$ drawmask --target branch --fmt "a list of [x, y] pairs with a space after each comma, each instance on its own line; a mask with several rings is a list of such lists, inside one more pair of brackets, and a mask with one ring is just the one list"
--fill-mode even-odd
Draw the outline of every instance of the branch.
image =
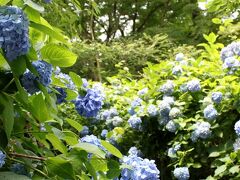
[[17, 157], [26, 158], [38, 160], [44, 161], [47, 159], [43, 157], [41, 157], [28, 155], [24, 154], [13, 153], [9, 153], [7, 154], [15, 157]]

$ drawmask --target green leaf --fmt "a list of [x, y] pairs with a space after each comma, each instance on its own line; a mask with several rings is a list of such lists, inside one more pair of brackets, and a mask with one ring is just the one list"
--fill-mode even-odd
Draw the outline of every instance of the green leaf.
[[76, 55], [67, 49], [61, 46], [53, 44], [49, 44], [45, 46], [41, 49], [42, 58], [48, 62], [56, 66], [63, 67], [67, 67], [71, 66], [76, 62], [77, 56], [78, 55]]
[[18, 76], [22, 75], [25, 71], [26, 69], [26, 59], [25, 59], [26, 57], [24, 56], [20, 56], [18, 57], [11, 62], [9, 62], [9, 64], [11, 68], [12, 71]]
[[68, 43], [65, 39], [63, 35], [57, 32], [56, 32], [52, 29], [44, 25], [32, 22], [30, 25], [30, 27], [31, 27], [37, 30], [42, 32], [47, 35], [48, 35], [53, 38], [57, 40], [67, 44]]
[[230, 174], [231, 173], [232, 174], [239, 173], [239, 169], [240, 171], [239, 166], [240, 165], [236, 165], [232, 167], [229, 169]]
[[0, 179], [3, 180], [17, 180], [15, 179], [20, 180], [30, 180], [30, 178], [26, 176], [22, 175], [16, 174], [13, 172], [9, 172], [11, 171], [7, 172], [0, 172]]
[[119, 176], [121, 172], [121, 170], [118, 162], [117, 162], [113, 160], [109, 160], [108, 165], [107, 163], [109, 171], [107, 173], [107, 177], [111, 179], [112, 179]]
[[8, 139], [9, 139], [13, 128], [14, 122], [14, 111], [13, 102], [11, 98], [2, 93], [0, 93], [0, 106], [1, 104], [3, 108], [0, 113], [0, 119], [2, 120], [4, 129], [6, 133]]
[[43, 11], [44, 13], [44, 7], [41, 6], [34, 2], [30, 0], [22, 0], [25, 2], [23, 3], [38, 11], [42, 13]]
[[79, 132], [83, 129], [82, 125], [80, 124], [76, 121], [72, 120], [68, 118], [65, 120], [74, 128]]
[[80, 88], [82, 85], [82, 80], [80, 76], [73, 72], [70, 72], [69, 75], [74, 83], [77, 87], [78, 88]]
[[51, 157], [46, 161], [48, 172], [51, 174], [55, 176], [55, 175], [59, 175], [57, 176], [67, 179], [72, 178], [70, 179], [75, 179], [75, 177], [72, 165], [71, 164], [71, 163], [64, 159], [59, 157]]
[[213, 18], [212, 21], [214, 24], [221, 24], [221, 19], [217, 18]]
[[77, 98], [78, 94], [77, 92], [70, 89], [66, 89], [65, 92], [66, 90], [67, 96], [65, 99], [68, 101], [75, 100]]
[[41, 23], [40, 17], [40, 13], [36, 10], [28, 6], [24, 9], [24, 11], [27, 15], [30, 22], [31, 21], [37, 23]]
[[217, 176], [222, 173], [227, 169], [227, 166], [226, 165], [222, 165], [218, 167], [215, 171], [214, 177], [215, 176]]
[[110, 153], [119, 158], [123, 158], [121, 157], [123, 156], [119, 150], [109, 143], [103, 140], [101, 140], [101, 143]]
[[61, 140], [57, 139], [59, 138], [57, 137], [53, 134], [47, 134], [46, 137], [51, 143], [55, 149], [59, 151], [64, 154], [68, 153], [67, 152], [67, 149], [65, 145], [63, 144]]
[[95, 170], [93, 166], [87, 161], [85, 161], [84, 164], [86, 165], [87, 169], [93, 178], [95, 180], [97, 180], [97, 175]]
[[49, 120], [49, 114], [48, 109], [43, 96], [42, 93], [39, 93], [39, 94], [31, 96], [30, 98], [32, 99], [32, 112], [37, 119], [41, 122], [46, 122], [44, 121]]
[[0, 0], [0, 6], [6, 5], [10, 0]]
[[218, 152], [213, 152], [209, 154], [209, 157], [216, 157], [220, 156], [220, 153]]
[[94, 155], [90, 160], [90, 162], [96, 171], [100, 171], [105, 172], [108, 170], [107, 163], [107, 161], [103, 159], [100, 159]]
[[105, 154], [107, 154], [98, 147], [98, 146], [88, 143], [80, 143], [82, 142], [78, 143], [77, 145], [73, 146], [73, 148], [79, 148], [84, 150], [88, 152], [88, 153], [92, 153], [104, 159], [105, 159]]

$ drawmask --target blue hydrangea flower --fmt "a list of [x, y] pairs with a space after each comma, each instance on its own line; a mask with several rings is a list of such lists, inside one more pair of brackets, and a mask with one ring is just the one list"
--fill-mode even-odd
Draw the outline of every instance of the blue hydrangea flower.
[[89, 134], [89, 128], [87, 126], [83, 126], [82, 132], [81, 130], [80, 133], [81, 136], [85, 136]]
[[101, 142], [96, 136], [92, 135], [87, 135], [85, 136], [80, 139], [79, 138], [79, 142], [89, 143], [97, 146], [102, 150], [106, 152], [106, 149], [102, 146]]
[[170, 121], [166, 124], [166, 128], [168, 131], [173, 133], [176, 132], [177, 128], [177, 124], [175, 122], [171, 120], [172, 121]]
[[118, 113], [117, 109], [113, 108], [107, 110], [105, 110], [101, 113], [101, 117], [105, 120], [112, 118], [113, 118], [113, 117], [118, 115]]
[[170, 103], [164, 102], [166, 101], [161, 101], [158, 106], [159, 107], [159, 111], [161, 116], [169, 116], [169, 111], [170, 113], [171, 108], [169, 104]]
[[196, 92], [201, 90], [200, 81], [198, 80], [192, 80], [187, 83], [187, 87], [188, 91], [192, 92]]
[[28, 176], [29, 175], [27, 171], [27, 170], [24, 165], [19, 163], [14, 163], [16, 164], [12, 164], [12, 166], [10, 168], [11, 171], [15, 173], [20, 175], [24, 175]]
[[64, 84], [67, 88], [72, 90], [76, 90], [76, 86], [69, 75], [67, 74], [65, 74], [61, 72], [55, 76], [56, 78], [60, 79], [61, 82], [64, 83]]
[[174, 85], [173, 81], [169, 80], [167, 82], [161, 86], [160, 91], [164, 93], [166, 95], [171, 95], [174, 91]]
[[111, 120], [114, 127], [120, 126], [122, 124], [123, 120], [121, 117], [117, 116], [116, 116], [111, 119]]
[[215, 109], [213, 105], [209, 105], [204, 109], [203, 114], [204, 112], [204, 117], [208, 120], [212, 120], [216, 119], [216, 118], [218, 114], [217, 110]]
[[234, 126], [234, 129], [237, 135], [240, 136], [240, 120], [236, 122]]
[[212, 101], [217, 104], [219, 104], [222, 100], [222, 93], [220, 92], [213, 92], [212, 95]]
[[44, 0], [45, 4], [46, 2], [47, 4], [52, 2], [52, 0]]
[[145, 89], [139, 90], [137, 94], [140, 96], [141, 96], [147, 93], [148, 92], [148, 88], [143, 88]]
[[158, 117], [158, 121], [161, 126], [163, 126], [167, 124], [170, 120], [169, 116], [165, 116], [161, 115]]
[[183, 92], [187, 92], [188, 91], [188, 87], [187, 84], [182, 84], [180, 87], [180, 91]]
[[191, 139], [193, 142], [198, 141], [196, 140], [200, 138], [203, 139], [207, 139], [211, 134], [211, 129], [210, 131], [211, 125], [207, 122], [197, 122], [194, 126], [194, 131], [192, 132]]
[[184, 54], [182, 53], [178, 53], [177, 55], [176, 53], [175, 60], [178, 61], [182, 61], [184, 58]]
[[234, 143], [233, 145], [234, 151], [236, 151], [240, 150], [240, 138], [237, 138]]
[[35, 60], [32, 64], [36, 71], [37, 71], [38, 75], [39, 76], [36, 76], [31, 72], [28, 70], [24, 73], [21, 79], [21, 82], [23, 86], [27, 91], [29, 94], [33, 94], [39, 91], [39, 89], [37, 85], [37, 81], [38, 82], [47, 87], [51, 82], [52, 70], [53, 70], [52, 65], [44, 61], [40, 60], [36, 61]]
[[176, 152], [181, 148], [181, 145], [179, 144], [176, 145], [168, 149], [168, 156], [171, 157], [175, 157], [176, 156]]
[[158, 110], [156, 106], [152, 104], [150, 104], [147, 109], [148, 112], [150, 116], [156, 116], [158, 114]]
[[173, 173], [175, 178], [177, 178], [179, 180], [187, 180], [191, 177], [190, 176], [189, 172], [188, 167], [177, 167], [179, 168], [175, 168]]
[[6, 155], [1, 151], [0, 152], [0, 169], [5, 163]]
[[67, 101], [65, 100], [67, 96], [67, 94], [65, 90], [63, 89], [65, 88], [56, 87], [55, 89], [60, 93], [56, 93], [57, 100], [57, 104], [61, 104], [62, 103]]
[[170, 110], [169, 115], [169, 116], [172, 120], [173, 119], [177, 118], [181, 116], [181, 110], [178, 108], [174, 107]]
[[142, 99], [140, 98], [136, 98], [133, 102], [132, 100], [131, 107], [134, 108], [141, 105], [142, 101]]
[[137, 113], [135, 111], [134, 108], [130, 108], [129, 110], [128, 108], [128, 112], [131, 116]]
[[233, 55], [240, 56], [240, 42], [232, 42], [232, 43], [228, 45], [229, 49], [231, 49], [231, 51], [235, 54]]
[[221, 52], [220, 56], [223, 62], [225, 62], [226, 59], [232, 57], [236, 56], [240, 56], [240, 42], [232, 42], [232, 43], [222, 49]]
[[103, 129], [101, 133], [101, 136], [104, 138], [106, 138], [106, 136], [108, 132], [108, 131], [109, 130]]
[[240, 62], [234, 57], [229, 57], [225, 59], [223, 66], [224, 69], [228, 68], [239, 67], [240, 66]]
[[40, 131], [45, 132], [46, 130], [45, 124], [43, 123], [40, 124], [40, 129], [39, 127]]
[[29, 24], [27, 17], [21, 9], [17, 7], [13, 6], [3, 6], [1, 7], [0, 8], [0, 48], [2, 48], [4, 52], [6, 57], [9, 61], [13, 61], [15, 59], [19, 56], [27, 54], [29, 49], [29, 32], [28, 28]]
[[172, 70], [172, 74], [175, 75], [180, 75], [183, 71], [181, 66], [175, 66]]
[[134, 115], [130, 117], [128, 121], [130, 127], [137, 130], [141, 130], [141, 126], [142, 122], [141, 118], [136, 116], [137, 115]]
[[100, 95], [98, 90], [97, 92], [95, 89], [87, 89], [87, 92], [85, 96], [83, 96], [79, 95], [75, 102], [75, 107], [78, 113], [83, 116], [88, 117], [96, 117], [97, 115], [97, 114], [102, 107], [104, 98], [101, 93]]
[[131, 147], [128, 152], [129, 156], [132, 156], [141, 157], [142, 154], [140, 150], [139, 150], [135, 147]]
[[121, 179], [119, 180], [159, 180], [159, 176], [160, 172], [157, 168], [154, 160], [143, 159], [140, 157], [136, 156], [136, 149], [134, 148], [128, 153], [132, 155], [126, 156], [124, 156], [122, 160], [122, 164], [130, 165], [131, 169], [125, 168], [122, 170], [121, 175]]
[[169, 96], [163, 96], [163, 101], [167, 103], [172, 106], [173, 104], [174, 106], [174, 101], [175, 103], [174, 98], [175, 97]]
[[87, 88], [88, 84], [88, 83], [87, 79], [83, 78], [82, 79], [82, 84], [83, 82], [82, 86], [85, 88]]

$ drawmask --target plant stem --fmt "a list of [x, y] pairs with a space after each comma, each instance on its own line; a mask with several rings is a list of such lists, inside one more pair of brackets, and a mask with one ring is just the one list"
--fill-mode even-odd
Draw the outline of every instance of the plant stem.
[[39, 160], [43, 161], [47, 159], [43, 157], [41, 157], [28, 155], [24, 154], [12, 153], [7, 153], [10, 155], [16, 157], [28, 158], [32, 159]]

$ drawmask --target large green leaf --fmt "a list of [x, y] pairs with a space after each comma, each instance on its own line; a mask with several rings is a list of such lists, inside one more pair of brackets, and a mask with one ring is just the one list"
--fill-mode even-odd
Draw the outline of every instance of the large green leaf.
[[45, 46], [41, 49], [42, 58], [46, 61], [56, 66], [63, 67], [67, 67], [71, 66], [76, 62], [77, 56], [77, 55], [73, 53], [66, 48], [55, 44], [49, 44]]
[[0, 179], [3, 180], [30, 180], [30, 178], [26, 176], [22, 175], [16, 174], [13, 172], [9, 172], [11, 171], [7, 172], [0, 172]]
[[75, 179], [75, 177], [72, 165], [71, 164], [71, 163], [64, 159], [59, 157], [51, 157], [46, 161], [47, 167], [47, 168], [50, 173], [51, 174], [55, 176], [56, 175], [62, 178], [67, 179]]
[[0, 0], [0, 6], [5, 5], [11, 0]]
[[103, 140], [101, 140], [101, 143], [110, 153], [119, 158], [122, 158], [122, 155], [120, 151], [112, 145], [109, 143]]
[[44, 7], [41, 6], [34, 2], [30, 0], [24, 0], [24, 4], [25, 4], [38, 11], [42, 13], [43, 11], [44, 13]]
[[32, 22], [30, 25], [30, 27], [31, 27], [37, 30], [42, 32], [47, 35], [48, 35], [53, 38], [64, 43], [68, 43], [65, 39], [63, 35], [57, 32], [56, 32], [52, 29], [51, 28], [44, 25]]
[[12, 71], [18, 76], [22, 75], [25, 71], [26, 69], [26, 56], [22, 56], [18, 57], [11, 62], [9, 62], [9, 64], [11, 68]]
[[60, 139], [59, 141], [59, 138], [53, 134], [47, 134], [46, 137], [51, 143], [55, 149], [59, 151], [64, 154], [68, 153], [67, 152], [67, 148], [66, 147]]
[[109, 172], [108, 170], [107, 175], [107, 177], [111, 179], [112, 179], [119, 176], [121, 172], [121, 170], [118, 162], [114, 161], [115, 160], [110, 160], [107, 165], [108, 165]]
[[88, 143], [79, 143], [76, 145], [72, 147], [75, 148], [79, 148], [84, 150], [90, 153], [92, 153], [104, 159], [105, 159], [105, 152], [101, 150], [98, 146]]
[[80, 76], [73, 72], [70, 72], [69, 75], [76, 86], [79, 88], [82, 86], [82, 80]]
[[6, 95], [2, 93], [0, 93], [0, 105], [1, 105], [3, 109], [0, 112], [0, 119], [2, 120], [4, 129], [6, 133], [8, 139], [9, 139], [13, 128], [14, 122], [14, 111], [13, 102], [11, 98]]
[[67, 118], [66, 121], [74, 128], [78, 131], [80, 132], [83, 128], [82, 125], [77, 122], [77, 121]]

